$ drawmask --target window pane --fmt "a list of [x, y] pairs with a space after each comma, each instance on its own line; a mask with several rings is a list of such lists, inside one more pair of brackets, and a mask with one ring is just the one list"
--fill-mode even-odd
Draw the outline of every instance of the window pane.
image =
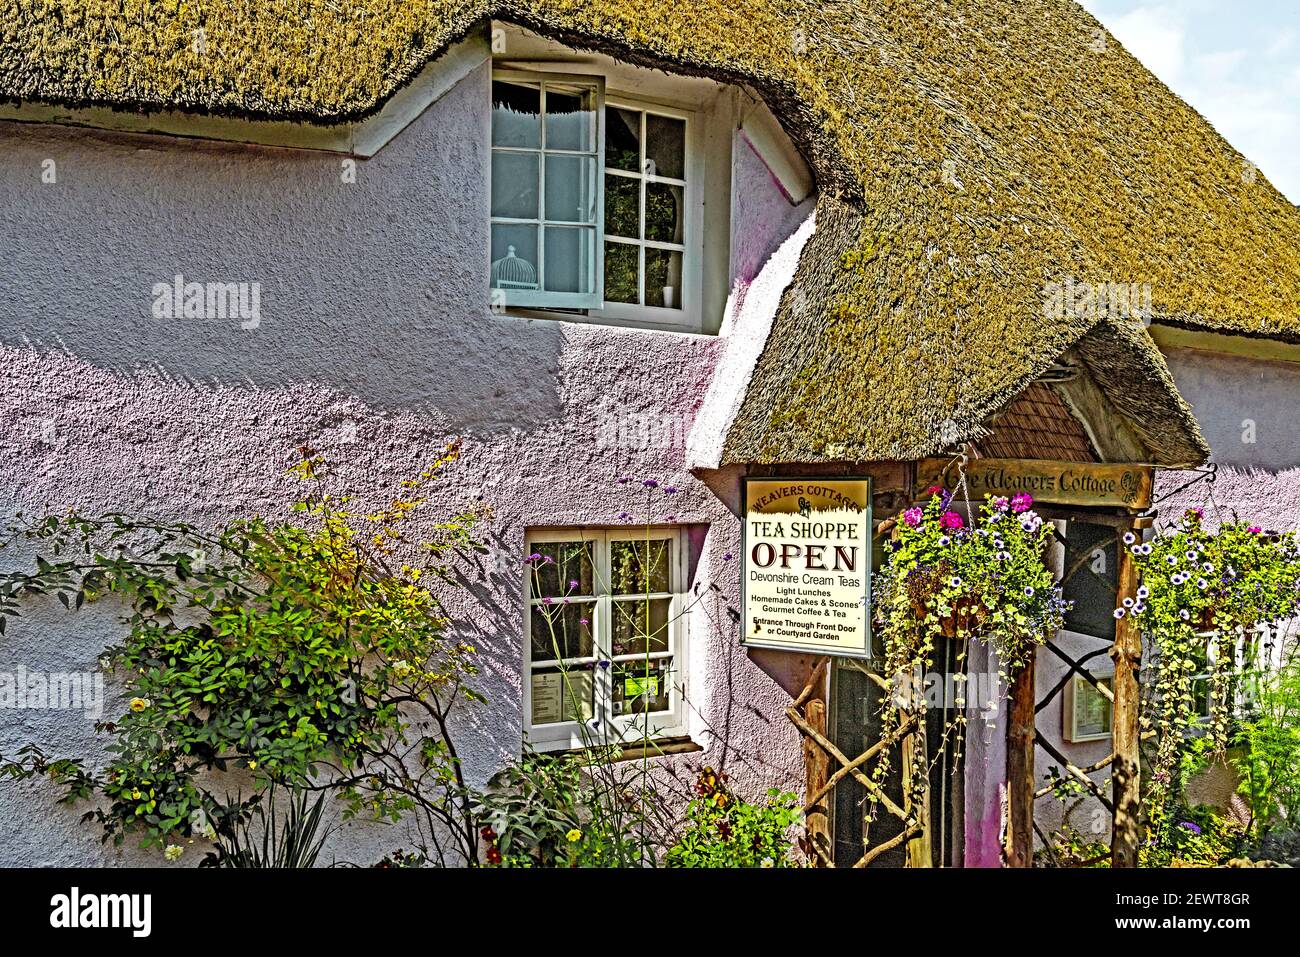
[[545, 229], [546, 255], [544, 289], [552, 292], [589, 293], [595, 291], [594, 262], [595, 228], [575, 227], [549, 227]]
[[551, 605], [533, 605], [531, 611], [531, 634], [532, 661], [553, 661], [559, 658], [586, 658], [592, 656], [594, 647], [592, 626], [595, 606], [594, 602], [576, 602], [564, 604], [558, 602]]
[[596, 214], [595, 189], [595, 159], [584, 157], [546, 155], [546, 194], [545, 217], [547, 221], [594, 223]]
[[646, 219], [645, 238], [654, 241], [680, 244], [684, 243], [684, 224], [683, 187], [665, 183], [649, 182], [646, 187]]
[[538, 289], [536, 268], [538, 247], [538, 226], [492, 224], [492, 244], [491, 287], [506, 289]]
[[596, 146], [595, 133], [595, 91], [591, 89], [548, 82], [546, 90], [546, 149], [554, 150], [594, 151]]
[[577, 720], [587, 721], [594, 713], [594, 693], [595, 685], [593, 671], [578, 668], [571, 668], [564, 671], [557, 669], [549, 669], [533, 672], [531, 676], [531, 724], [538, 725]]
[[685, 122], [679, 119], [647, 114], [646, 120], [647, 156], [647, 171], [653, 175], [680, 179], [684, 179]]
[[537, 560], [529, 562], [530, 586], [530, 596], [534, 598], [595, 594], [595, 580], [593, 554], [594, 543], [590, 541], [562, 541], [558, 542], [535, 542], [530, 546], [531, 554], [542, 556]]
[[499, 152], [494, 151], [492, 155], [492, 216], [519, 219], [539, 219], [538, 188], [539, 154]]
[[668, 592], [670, 588], [669, 564], [671, 551], [669, 541], [665, 539], [611, 541], [611, 593], [617, 595], [632, 595]]
[[640, 173], [640, 112], [612, 107], [607, 107], [605, 111], [606, 126], [605, 133], [605, 165], [611, 168]]
[[669, 619], [671, 608], [671, 598], [616, 601], [611, 603], [612, 652], [614, 656], [639, 655], [669, 651]]
[[613, 678], [612, 712], [616, 715], [637, 714], [667, 711], [669, 707], [669, 687], [673, 677], [672, 658], [661, 658], [648, 662], [640, 661], [616, 663], [612, 666]]
[[640, 239], [640, 186], [642, 180], [608, 174], [605, 178], [605, 234], [632, 239]]
[[681, 252], [647, 248], [645, 252], [646, 258], [646, 277], [645, 281], [647, 305], [678, 309], [682, 308], [681, 284], [682, 280], [682, 256]]
[[639, 300], [639, 275], [640, 247], [633, 245], [606, 242], [604, 248], [604, 299], [609, 302], [638, 304]]
[[[1111, 702], [1084, 679], [1076, 677], [1075, 696], [1075, 734], [1080, 737], [1101, 735], [1111, 732]], [[1111, 687], [1111, 679], [1098, 679], [1099, 683], [1107, 687]]]
[[493, 80], [493, 145], [532, 148], [540, 148], [540, 87], [535, 84], [523, 84], [509, 81]]
[[1065, 629], [1107, 640], [1113, 640], [1115, 627], [1113, 612], [1117, 604], [1118, 566], [1118, 545], [1115, 531], [1107, 526], [1071, 520], [1066, 525], [1066, 552], [1065, 569], [1067, 576], [1063, 584], [1063, 596], [1074, 604], [1065, 614]]

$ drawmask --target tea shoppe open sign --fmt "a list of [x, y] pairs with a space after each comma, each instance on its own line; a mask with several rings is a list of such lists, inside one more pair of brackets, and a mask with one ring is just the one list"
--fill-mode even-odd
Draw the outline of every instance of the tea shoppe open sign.
[[743, 483], [744, 514], [742, 588], [744, 611], [742, 645], [844, 656], [870, 656], [869, 591], [871, 556], [871, 483], [869, 478], [749, 478]]

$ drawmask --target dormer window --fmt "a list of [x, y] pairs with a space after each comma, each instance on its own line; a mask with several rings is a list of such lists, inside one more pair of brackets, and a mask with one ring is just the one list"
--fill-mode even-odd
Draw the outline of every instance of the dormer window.
[[492, 253], [491, 282], [494, 303], [510, 306], [565, 308], [599, 308], [603, 300], [600, 248], [601, 230], [602, 83], [599, 78], [501, 72], [493, 80], [491, 231]]
[[602, 76], [498, 69], [493, 76], [490, 285], [494, 307], [579, 311], [588, 315], [671, 326], [699, 320], [691, 248], [693, 188], [689, 150], [691, 113], [618, 95], [607, 98]]

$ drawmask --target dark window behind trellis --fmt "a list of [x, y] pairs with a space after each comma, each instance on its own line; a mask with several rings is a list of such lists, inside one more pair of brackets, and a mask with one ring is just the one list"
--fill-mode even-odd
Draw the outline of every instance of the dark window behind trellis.
[[1065, 628], [1070, 631], [1107, 640], [1114, 640], [1118, 558], [1118, 547], [1113, 527], [1070, 520], [1066, 525], [1066, 545], [1064, 597], [1074, 603], [1065, 620]]

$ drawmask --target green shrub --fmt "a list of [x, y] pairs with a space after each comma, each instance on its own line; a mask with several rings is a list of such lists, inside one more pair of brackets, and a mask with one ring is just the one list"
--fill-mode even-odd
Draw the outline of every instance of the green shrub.
[[687, 826], [677, 841], [667, 852], [666, 863], [669, 867], [696, 868], [781, 868], [795, 866], [790, 831], [802, 816], [795, 794], [770, 789], [765, 804], [753, 804], [737, 799], [727, 786], [725, 776], [706, 767], [696, 784], [696, 796], [686, 808]]

